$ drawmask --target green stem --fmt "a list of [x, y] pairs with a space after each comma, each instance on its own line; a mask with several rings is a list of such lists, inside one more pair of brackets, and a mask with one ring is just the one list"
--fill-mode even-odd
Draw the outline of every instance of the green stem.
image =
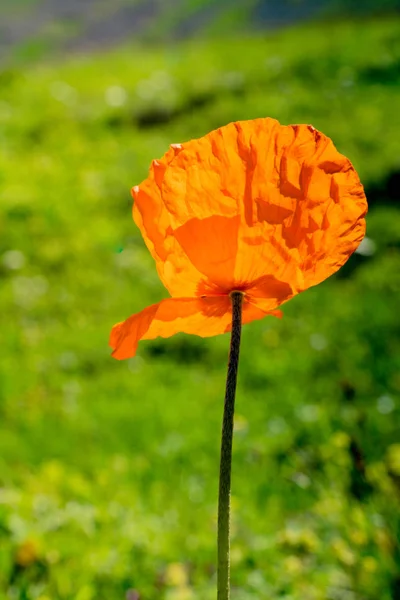
[[230, 596], [230, 500], [231, 480], [232, 446], [235, 398], [239, 356], [241, 333], [243, 293], [235, 291], [231, 293], [232, 309], [232, 327], [226, 386], [222, 432], [219, 487], [218, 520], [218, 600], [229, 600]]

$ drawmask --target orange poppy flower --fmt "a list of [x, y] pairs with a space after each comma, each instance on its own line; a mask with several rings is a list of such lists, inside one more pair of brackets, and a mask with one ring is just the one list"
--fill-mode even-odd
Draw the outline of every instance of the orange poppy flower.
[[359, 244], [365, 233], [366, 198], [357, 174], [349, 160], [338, 152], [330, 139], [309, 125], [282, 126], [274, 119], [263, 118], [249, 121], [235, 122], [211, 132], [204, 137], [181, 144], [173, 144], [162, 159], [153, 161], [148, 178], [132, 190], [134, 199], [133, 216], [155, 261], [160, 278], [171, 296], [114, 326], [109, 343], [116, 359], [130, 358], [135, 354], [139, 340], [166, 337], [181, 332], [207, 337], [230, 331], [232, 311], [229, 293], [235, 290], [243, 292], [243, 324], [270, 314], [281, 315], [277, 307], [302, 291], [323, 281], [343, 265]]

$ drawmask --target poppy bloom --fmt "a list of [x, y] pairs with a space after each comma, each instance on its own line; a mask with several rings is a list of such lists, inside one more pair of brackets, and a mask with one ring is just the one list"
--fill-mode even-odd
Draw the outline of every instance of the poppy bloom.
[[149, 307], [113, 327], [110, 342], [115, 359], [126, 359], [135, 354], [139, 340], [166, 337], [181, 332], [207, 337], [230, 331], [232, 316], [231, 291], [242, 291], [242, 322], [246, 323], [270, 315], [280, 316], [279, 306], [300, 292], [321, 282], [340, 268], [354, 251], [364, 236], [367, 206], [362, 184], [350, 161], [337, 151], [330, 139], [309, 125], [282, 126], [274, 119], [263, 118], [249, 121], [236, 122], [220, 128], [199, 139], [172, 145], [162, 159], [153, 161], [148, 178], [132, 190], [134, 199], [133, 216], [155, 261], [160, 278], [171, 296]]

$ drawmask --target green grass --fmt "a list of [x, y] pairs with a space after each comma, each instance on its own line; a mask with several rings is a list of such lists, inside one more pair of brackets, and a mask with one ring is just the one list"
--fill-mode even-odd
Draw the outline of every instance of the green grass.
[[34, 65], [27, 69], [15, 66], [0, 74], [1, 167], [0, 286], [0, 600], [116, 600], [135, 588], [144, 600], [210, 599], [215, 597], [215, 541], [219, 442], [228, 336], [207, 340], [183, 335], [141, 344], [137, 358], [121, 363], [110, 359], [107, 341], [111, 325], [166, 295], [130, 214], [129, 188], [145, 178], [150, 160], [163, 154], [169, 144], [198, 136], [231, 120], [269, 115], [288, 122], [310, 122], [333, 138], [339, 149], [352, 159], [368, 189], [378, 190], [368, 218], [368, 237], [376, 244], [373, 256], [354, 255], [341, 274], [287, 303], [282, 321], [269, 318], [244, 327], [234, 445], [232, 574], [233, 600], [399, 600], [399, 505], [400, 447], [398, 441], [400, 344], [397, 308], [400, 285], [400, 212], [385, 196], [386, 181], [399, 161], [399, 21], [294, 28], [274, 37], [198, 42], [151, 50], [130, 46], [108, 53]]

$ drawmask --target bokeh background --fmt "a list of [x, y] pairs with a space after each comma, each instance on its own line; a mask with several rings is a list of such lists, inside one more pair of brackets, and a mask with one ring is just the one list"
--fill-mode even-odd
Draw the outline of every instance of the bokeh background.
[[366, 241], [337, 275], [286, 304], [282, 321], [269, 318], [244, 327], [234, 437], [232, 576], [232, 600], [400, 600], [400, 329], [399, 306], [400, 278], [400, 25], [398, 0], [236, 0], [0, 0], [0, 600], [210, 600], [215, 598], [216, 505], [221, 418], [229, 337], [204, 339], [183, 335], [141, 344], [137, 357], [122, 363], [110, 358], [107, 343], [111, 325], [167, 295], [131, 217], [130, 187], [145, 178], [151, 160], [161, 156], [172, 142], [185, 141], [233, 120], [272, 116], [284, 123], [307, 122], [332, 137], [339, 150], [351, 158], [366, 188], [370, 208]]

